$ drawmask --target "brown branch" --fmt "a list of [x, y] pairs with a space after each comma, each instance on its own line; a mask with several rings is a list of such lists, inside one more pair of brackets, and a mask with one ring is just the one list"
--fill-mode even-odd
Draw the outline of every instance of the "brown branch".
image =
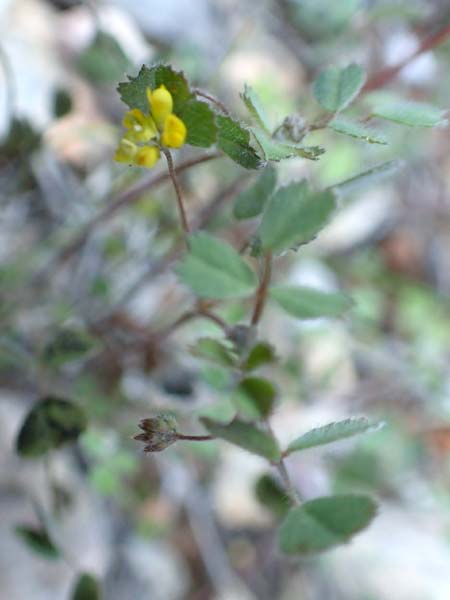
[[394, 66], [383, 69], [379, 72], [374, 74], [366, 83], [361, 92], [366, 92], [374, 90], [384, 86], [397, 76], [404, 68], [422, 54], [442, 44], [450, 35], [450, 23], [448, 23], [436, 32], [424, 38], [417, 49], [409, 56], [404, 59]]
[[267, 295], [268, 287], [270, 283], [272, 267], [272, 255], [270, 251], [265, 256], [263, 270], [259, 286], [256, 293], [253, 313], [251, 321], [251, 326], [256, 326], [259, 322], [262, 316], [265, 306]]
[[186, 243], [187, 245], [187, 238], [190, 232], [189, 224], [188, 223], [185, 209], [184, 202], [183, 194], [175, 173], [173, 161], [171, 154], [169, 150], [165, 148], [160, 148], [165, 157], [167, 161], [169, 175], [173, 184], [175, 190], [180, 218], [182, 228], [184, 232]]

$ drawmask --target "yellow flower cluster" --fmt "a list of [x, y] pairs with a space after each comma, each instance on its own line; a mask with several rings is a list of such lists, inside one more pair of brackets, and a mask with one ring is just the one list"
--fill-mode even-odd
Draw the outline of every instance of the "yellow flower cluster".
[[127, 131], [121, 140], [115, 154], [114, 159], [119, 162], [150, 168], [159, 160], [161, 147], [180, 148], [185, 142], [187, 130], [182, 120], [173, 113], [173, 103], [172, 94], [162, 85], [154, 91], [147, 87], [147, 97], [149, 105], [149, 114], [144, 114], [140, 109], [136, 108], [126, 112], [123, 120], [123, 124]]

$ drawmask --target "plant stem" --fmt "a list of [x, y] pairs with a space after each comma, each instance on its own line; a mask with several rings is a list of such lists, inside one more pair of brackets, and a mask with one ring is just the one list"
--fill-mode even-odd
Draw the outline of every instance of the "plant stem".
[[208, 100], [212, 103], [216, 105], [224, 114], [228, 116], [230, 114], [229, 112], [223, 103], [213, 96], [204, 91], [200, 89], [197, 88], [193, 90], [196, 95], [204, 98]]
[[191, 441], [210, 441], [215, 439], [213, 436], [209, 435], [187, 435], [179, 433], [177, 433], [177, 438], [178, 440]]
[[[292, 504], [296, 506], [301, 504], [300, 496], [297, 490], [292, 483], [284, 459], [284, 455], [282, 455], [279, 461], [273, 464], [277, 470], [285, 488], [287, 494]], [[276, 438], [273, 430], [267, 418], [265, 422], [267, 428], [272, 437], [276, 440]]]
[[256, 326], [259, 322], [262, 316], [265, 306], [267, 295], [268, 287], [270, 283], [272, 268], [272, 255], [270, 251], [265, 256], [262, 274], [259, 286], [256, 293], [253, 313], [251, 321], [251, 326]]
[[171, 179], [175, 190], [177, 201], [181, 224], [183, 230], [186, 238], [186, 244], [187, 242], [187, 238], [190, 232], [189, 226], [184, 205], [184, 200], [182, 191], [176, 176], [172, 158], [171, 154], [169, 150], [165, 148], [161, 148], [162, 153], [165, 155], [167, 161], [168, 167], [169, 175]]

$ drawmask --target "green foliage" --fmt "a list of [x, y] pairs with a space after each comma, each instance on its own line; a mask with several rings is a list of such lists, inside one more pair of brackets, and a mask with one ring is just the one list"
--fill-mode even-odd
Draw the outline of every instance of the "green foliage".
[[191, 346], [190, 350], [193, 355], [228, 368], [235, 366], [236, 362], [236, 358], [232, 353], [230, 347], [213, 338], [200, 338]]
[[80, 55], [78, 59], [78, 67], [81, 73], [92, 82], [104, 84], [111, 83], [117, 80], [130, 65], [130, 62], [119, 44], [114, 37], [106, 33], [99, 31], [90, 45]]
[[85, 331], [79, 328], [69, 327], [64, 327], [57, 331], [44, 348], [43, 353], [43, 360], [50, 366], [57, 367], [68, 362], [82, 358], [92, 350], [96, 344], [93, 338]]
[[206, 298], [237, 298], [249, 295], [254, 291], [256, 284], [256, 278], [254, 273], [233, 248], [224, 242], [205, 233], [199, 233], [190, 237], [190, 251], [177, 268], [177, 272], [181, 280], [193, 290], [198, 296]]
[[312, 500], [294, 508], [289, 511], [279, 530], [279, 540], [282, 551], [288, 554], [309, 554], [321, 552], [346, 542], [357, 533], [369, 525], [376, 513], [376, 504], [370, 497], [363, 495], [349, 494], [324, 497]]
[[217, 141], [218, 147], [234, 161], [247, 169], [257, 169], [264, 165], [260, 157], [250, 143], [250, 132], [246, 129], [236, 120], [228, 116], [219, 115], [217, 118], [218, 132]]
[[201, 421], [209, 432], [214, 436], [225, 440], [253, 453], [261, 456], [271, 461], [276, 461], [280, 459], [281, 454], [278, 445], [272, 436], [268, 433], [253, 425], [235, 419], [229, 425], [223, 425], [206, 418], [202, 418]]
[[32, 458], [39, 457], [51, 450], [58, 448], [64, 444], [75, 441], [87, 426], [86, 416], [80, 407], [67, 400], [54, 397], [45, 397], [34, 405], [26, 417], [19, 431], [16, 443], [17, 452], [23, 457]]
[[89, 573], [81, 573], [76, 580], [74, 588], [71, 596], [71, 600], [100, 600], [100, 587], [97, 581], [96, 577]]
[[303, 450], [314, 447], [328, 444], [333, 442], [342, 440], [355, 435], [366, 432], [375, 427], [374, 423], [370, 423], [364, 416], [359, 418], [350, 418], [339, 422], [335, 422], [313, 429], [291, 442], [286, 450], [286, 454]]
[[241, 220], [255, 217], [262, 213], [276, 185], [276, 171], [273, 167], [268, 166], [257, 179], [255, 183], [246, 189], [237, 196], [234, 206], [233, 211], [235, 218]]
[[42, 557], [53, 560], [60, 558], [61, 554], [58, 548], [54, 544], [48, 534], [43, 528], [33, 527], [25, 525], [20, 525], [15, 527], [15, 532], [30, 549]]
[[375, 105], [372, 111], [372, 115], [397, 123], [413, 127], [434, 127], [442, 124], [446, 112], [429, 104], [409, 101], [385, 101]]
[[266, 418], [272, 411], [276, 395], [276, 390], [273, 384], [266, 379], [259, 377], [247, 377], [240, 382], [237, 391], [240, 399], [238, 406], [244, 414], [248, 414], [250, 418], [258, 419], [259, 418]]
[[64, 116], [70, 112], [72, 108], [72, 99], [70, 93], [65, 89], [61, 88], [56, 90], [53, 101], [53, 110], [55, 117], [60, 118]]
[[282, 160], [294, 157], [299, 157], [311, 160], [317, 160], [325, 151], [324, 149], [318, 146], [307, 147], [300, 144], [295, 144], [289, 143], [275, 139], [261, 130], [252, 129], [252, 132], [263, 152], [265, 160], [278, 162]]
[[374, 144], [387, 144], [386, 138], [380, 133], [373, 129], [368, 127], [364, 124], [353, 121], [341, 116], [337, 116], [328, 125], [329, 128], [338, 133], [339, 133]]
[[301, 181], [279, 189], [271, 198], [263, 216], [259, 232], [263, 249], [281, 252], [292, 247], [311, 241], [328, 222], [335, 208], [335, 201], [333, 193], [329, 190], [321, 192], [311, 192], [306, 181]]
[[268, 124], [267, 118], [265, 114], [259, 98], [252, 88], [245, 84], [244, 91], [241, 95], [241, 97], [251, 116], [254, 122], [265, 132], [270, 135], [270, 128]]
[[217, 129], [215, 121], [215, 116], [212, 110], [206, 103], [193, 99], [186, 102], [180, 109], [178, 115], [186, 125], [187, 131], [186, 143], [194, 146], [203, 147], [209, 147], [216, 141]]
[[365, 82], [365, 74], [363, 70], [359, 65], [352, 64], [342, 70], [336, 67], [331, 67], [322, 72], [314, 83], [313, 89], [314, 95], [318, 103], [326, 110], [330, 112], [337, 112], [343, 110], [355, 99]]
[[270, 475], [265, 474], [259, 478], [255, 486], [255, 494], [260, 503], [270, 510], [277, 519], [283, 519], [290, 509], [289, 500], [280, 484]]
[[375, 183], [377, 183], [391, 176], [401, 168], [402, 162], [398, 160], [393, 160], [381, 164], [354, 176], [336, 185], [332, 186], [333, 192], [338, 196], [345, 196], [365, 188]]
[[347, 26], [360, 4], [360, 0], [316, 0], [289, 0], [289, 4], [292, 5], [292, 11], [295, 23], [307, 40], [316, 41], [329, 38], [343, 31]]
[[344, 294], [337, 292], [324, 292], [306, 287], [287, 285], [272, 287], [270, 290], [270, 295], [272, 299], [290, 315], [300, 319], [309, 319], [323, 317], [335, 317], [339, 316], [351, 308], [352, 302], [350, 298]]
[[250, 351], [246, 360], [242, 368], [246, 371], [251, 371], [256, 369], [266, 364], [272, 363], [276, 361], [276, 353], [274, 347], [270, 344], [266, 342], [259, 342], [254, 345]]

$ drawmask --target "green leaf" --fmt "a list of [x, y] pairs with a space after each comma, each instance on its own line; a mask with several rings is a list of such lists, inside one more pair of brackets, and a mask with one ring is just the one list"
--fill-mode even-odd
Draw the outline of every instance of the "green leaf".
[[214, 436], [223, 439], [244, 449], [261, 456], [271, 461], [279, 461], [281, 454], [278, 445], [272, 436], [268, 433], [252, 425], [236, 420], [225, 426], [203, 417], [201, 421], [209, 432]]
[[65, 363], [82, 358], [94, 348], [96, 344], [93, 338], [85, 331], [81, 329], [72, 327], [65, 327], [57, 331], [49, 342], [45, 346], [43, 352], [43, 360], [48, 364], [54, 367], [57, 367]]
[[310, 448], [327, 444], [347, 438], [374, 429], [375, 425], [363, 417], [359, 418], [351, 418], [341, 421], [328, 424], [311, 430], [290, 443], [287, 449], [286, 454]]
[[444, 122], [445, 111], [429, 104], [409, 101], [401, 102], [383, 102], [373, 108], [372, 115], [404, 125], [420, 127], [434, 127]]
[[343, 110], [355, 99], [365, 82], [365, 74], [363, 68], [356, 64], [351, 64], [342, 70], [336, 67], [330, 67], [322, 72], [314, 83], [313, 90], [314, 95], [318, 103], [325, 109], [330, 112], [337, 112]]
[[234, 366], [236, 362], [235, 356], [232, 354], [231, 349], [224, 344], [213, 338], [199, 338], [190, 349], [191, 352], [194, 356], [199, 357], [228, 368]]
[[183, 73], [175, 71], [168, 65], [159, 64], [150, 68], [145, 65], [143, 65], [137, 76], [133, 77], [128, 76], [129, 82], [123, 82], [118, 84], [118, 91], [123, 102], [131, 108], [138, 108], [144, 112], [148, 112], [149, 108], [146, 92], [147, 87], [153, 90], [157, 88], [161, 85], [164, 85], [172, 95], [174, 105], [173, 110], [177, 115], [189, 100], [195, 99], [194, 94], [190, 91], [188, 83]]
[[246, 129], [237, 121], [228, 116], [217, 115], [218, 134], [217, 141], [219, 148], [233, 160], [242, 166], [247, 169], [257, 169], [261, 167], [263, 162], [255, 150], [250, 144], [250, 132]]
[[224, 424], [230, 423], [236, 417], [236, 409], [233, 403], [229, 397], [223, 398], [213, 403], [206, 405], [194, 410], [194, 414], [198, 417], [206, 417], [217, 423]]
[[270, 135], [270, 130], [264, 110], [261, 105], [259, 97], [257, 95], [251, 87], [245, 84], [244, 92], [240, 94], [241, 98], [245, 104], [248, 111], [256, 124], [263, 130]]
[[220, 299], [229, 298], [237, 298], [249, 295], [253, 292], [256, 285], [256, 277], [254, 273], [235, 250], [225, 242], [213, 237], [206, 233], [198, 233], [189, 238], [190, 251], [177, 268], [177, 272], [181, 280], [193, 290], [199, 297]]
[[334, 185], [331, 188], [336, 195], [342, 197], [379, 182], [391, 176], [399, 170], [403, 163], [398, 160], [392, 160], [372, 168], [342, 182]]
[[48, 534], [44, 529], [40, 528], [23, 525], [15, 526], [15, 532], [26, 544], [30, 549], [44, 557], [50, 559], [56, 559], [60, 558], [61, 554], [58, 548], [52, 542]]
[[270, 297], [274, 300], [289, 314], [300, 319], [308, 319], [324, 317], [337, 317], [352, 307], [353, 303], [351, 299], [345, 294], [337, 292], [324, 292], [310, 288], [299, 286], [284, 285], [270, 288]]
[[353, 536], [368, 526], [376, 514], [376, 503], [368, 496], [360, 494], [346, 494], [317, 498], [294, 508], [289, 511], [279, 530], [279, 539], [281, 550], [288, 554], [310, 554], [324, 551], [341, 544], [345, 543]]
[[68, 114], [72, 109], [73, 104], [71, 96], [67, 89], [62, 88], [58, 88], [54, 93], [53, 102], [53, 113], [56, 118], [60, 118]]
[[252, 348], [242, 368], [247, 371], [251, 371], [256, 369], [265, 364], [275, 362], [277, 358], [276, 353], [274, 347], [270, 344], [266, 342], [259, 342]]
[[273, 384], [266, 379], [255, 377], [247, 377], [241, 381], [237, 389], [237, 393], [236, 402], [239, 409], [246, 415], [253, 419], [257, 419], [262, 417], [266, 417], [271, 413], [277, 393]]
[[100, 588], [96, 578], [92, 574], [86, 573], [81, 573], [75, 583], [75, 585], [71, 596], [71, 600], [100, 600]]
[[269, 249], [280, 252], [294, 246], [311, 241], [328, 222], [335, 208], [335, 201], [333, 193], [329, 190], [315, 193], [310, 191], [306, 181], [301, 181], [279, 189], [272, 197], [264, 213], [259, 232], [263, 249]]
[[[326, 40], [327, 43], [331, 42], [333, 37], [345, 29], [349, 24], [353, 15], [357, 10], [361, 4], [360, 0], [300, 0], [302, 1], [290, 2], [294, 23], [301, 33], [305, 40], [316, 42], [320, 40]], [[317, 45], [311, 44], [311, 48], [313, 52], [313, 56], [320, 51]]]
[[252, 128], [252, 132], [263, 152], [266, 160], [278, 162], [281, 160], [296, 157], [300, 157], [312, 160], [318, 160], [319, 156], [323, 154], [325, 150], [318, 146], [307, 147], [300, 144], [296, 144], [281, 142], [273, 138], [262, 131]]
[[387, 144], [386, 138], [378, 132], [364, 125], [364, 124], [353, 121], [341, 116], [340, 116], [333, 119], [328, 125], [329, 128], [339, 133], [355, 138], [363, 140], [369, 143], [378, 144]]
[[99, 31], [88, 48], [81, 53], [78, 59], [78, 68], [83, 75], [93, 82], [102, 84], [111, 83], [117, 80], [130, 65], [130, 62], [115, 38], [106, 33]]
[[272, 166], [267, 166], [254, 184], [239, 194], [234, 204], [233, 213], [236, 219], [242, 220], [252, 218], [259, 215], [263, 210], [267, 203], [276, 185], [276, 171]]
[[178, 115], [186, 125], [187, 131], [186, 143], [194, 146], [203, 147], [209, 147], [216, 141], [217, 131], [217, 127], [215, 121], [215, 116], [208, 104], [194, 99], [190, 99], [179, 110]]
[[16, 442], [17, 453], [25, 457], [39, 457], [52, 449], [57, 448], [64, 444], [75, 441], [87, 426], [87, 419], [81, 408], [69, 401], [54, 397], [46, 397], [34, 405], [26, 417], [20, 429]]
[[260, 503], [266, 507], [274, 514], [276, 518], [281, 519], [286, 515], [290, 507], [289, 500], [285, 492], [278, 482], [270, 475], [265, 474], [259, 478], [255, 486], [255, 494]]

